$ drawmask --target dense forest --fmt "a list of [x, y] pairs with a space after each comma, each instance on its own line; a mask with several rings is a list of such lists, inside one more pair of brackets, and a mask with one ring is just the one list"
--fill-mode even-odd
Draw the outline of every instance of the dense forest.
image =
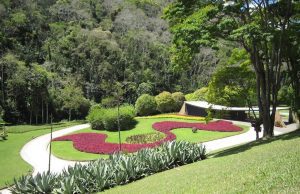
[[124, 86], [123, 100], [128, 103], [134, 103], [138, 96], [144, 93], [155, 95], [164, 90], [173, 92], [178, 91], [186, 93], [207, 85], [211, 75], [220, 60], [218, 55], [230, 55], [230, 49], [226, 48], [221, 52], [217, 52], [209, 48], [201, 48], [193, 58], [193, 65], [183, 71], [179, 72], [170, 63], [170, 47], [172, 38], [167, 21], [162, 18], [164, 8], [172, 1], [157, 0], [24, 0], [2, 0], [0, 4], [0, 30], [1, 98], [0, 103], [4, 113], [3, 118], [8, 122], [44, 123], [49, 121], [50, 113], [57, 120], [71, 118], [84, 118], [91, 104], [111, 101], [118, 82]]
[[[93, 104], [101, 103], [105, 106], [113, 106], [116, 98], [122, 99], [124, 103], [134, 104], [137, 98], [142, 94], [156, 95], [164, 91], [185, 93], [187, 97], [205, 93], [205, 100], [219, 104], [240, 106], [257, 105], [255, 79], [255, 67], [250, 65], [253, 64], [252, 55], [244, 48], [242, 43], [229, 38], [229, 32], [235, 27], [229, 19], [217, 24], [217, 20], [225, 15], [217, 15], [216, 8], [211, 6], [212, 1], [158, 0], [0, 0], [0, 75], [1, 81], [0, 110], [5, 121], [11, 123], [48, 123], [52, 114], [56, 121], [64, 119], [84, 119]], [[286, 67], [283, 71], [280, 81], [278, 100], [275, 104], [292, 104], [291, 99], [296, 99], [298, 94], [292, 91], [298, 88], [297, 83], [297, 71]], [[291, 63], [298, 67], [299, 37], [294, 33], [296, 44], [286, 45], [293, 51], [284, 51], [290, 53]], [[297, 22], [293, 28], [298, 28]], [[220, 6], [223, 1], [218, 1]]]

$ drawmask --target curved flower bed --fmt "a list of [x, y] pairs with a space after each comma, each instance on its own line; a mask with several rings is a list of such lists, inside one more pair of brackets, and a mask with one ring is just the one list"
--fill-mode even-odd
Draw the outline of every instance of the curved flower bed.
[[[181, 128], [191, 128], [195, 127], [199, 130], [203, 130], [225, 132], [234, 132], [241, 131], [241, 128], [232, 124], [232, 122], [224, 121], [219, 121], [211, 122], [207, 124], [201, 123], [193, 123], [170, 121], [165, 121], [161, 122], [153, 123], [152, 127], [156, 130], [162, 132], [167, 136], [163, 139], [153, 143], [137, 144], [132, 144], [122, 143], [121, 145], [122, 151], [129, 152], [135, 152], [143, 148], [155, 147], [162, 144], [163, 142], [170, 141], [176, 139], [176, 135], [171, 132], [172, 129]], [[111, 154], [115, 152], [119, 151], [119, 143], [113, 143], [105, 142], [107, 136], [106, 134], [92, 133], [80, 133], [78, 134], [73, 134], [60, 137], [53, 139], [53, 141], [73, 141], [74, 148], [80, 151], [91, 153], [107, 154]]]

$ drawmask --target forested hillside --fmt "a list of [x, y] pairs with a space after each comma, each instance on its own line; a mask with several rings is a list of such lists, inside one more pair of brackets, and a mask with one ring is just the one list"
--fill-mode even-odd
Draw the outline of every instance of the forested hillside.
[[[124, 84], [124, 102], [133, 103], [141, 93], [157, 94], [163, 90], [189, 92], [206, 85], [215, 67], [219, 62], [216, 51], [206, 48], [199, 49], [199, 53], [194, 56], [192, 61], [193, 65], [180, 72], [170, 64], [170, 47], [172, 39], [167, 22], [162, 17], [164, 8], [172, 1], [160, 0], [21, 0], [2, 0], [0, 4], [0, 36], [1, 106], [4, 111], [4, 119], [8, 122], [15, 123], [19, 122], [36, 123], [49, 122], [50, 113], [57, 120], [71, 118], [84, 118], [91, 104], [104, 101], [109, 103], [113, 98], [113, 94], [117, 82]], [[221, 55], [228, 55], [225, 50]]]

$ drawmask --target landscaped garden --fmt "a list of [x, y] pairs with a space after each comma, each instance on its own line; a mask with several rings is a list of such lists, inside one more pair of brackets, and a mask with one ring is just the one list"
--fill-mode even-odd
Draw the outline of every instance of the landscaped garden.
[[[238, 126], [234, 125], [230, 122], [224, 121], [213, 121], [205, 124], [202, 117], [194, 117], [171, 115], [158, 116], [142, 118], [143, 117], [136, 118], [137, 123], [133, 129], [121, 131], [122, 152], [134, 152], [143, 148], [158, 146], [164, 142], [174, 140], [182, 140], [194, 143], [203, 142], [226, 137], [239, 134], [247, 131], [250, 128], [246, 126]], [[52, 146], [53, 154], [60, 158], [71, 160], [88, 160], [108, 157], [107, 155], [119, 151], [118, 136], [118, 132], [115, 131], [101, 130], [83, 129], [72, 134], [54, 139]], [[192, 131], [194, 127], [197, 131]]]
[[0, 189], [7, 187], [12, 193], [21, 194], [72, 194], [105, 192], [118, 193], [300, 193], [300, 134], [299, 130], [300, 108], [300, 1], [290, 0], [234, 0], [212, 1], [164, 0], [30, 0], [24, 1], [0, 0], [0, 122], [4, 127], [0, 126]]
[[268, 141], [259, 141], [235, 147], [228, 150], [221, 151], [208, 156], [209, 159], [156, 174], [126, 185], [116, 187], [103, 192], [108, 194], [135, 193], [143, 193], [148, 194], [157, 193], [161, 194], [170, 193], [189, 193], [193, 194], [200, 193], [299, 193], [300, 187], [300, 167], [299, 163], [300, 159], [300, 131], [298, 131], [278, 137]]

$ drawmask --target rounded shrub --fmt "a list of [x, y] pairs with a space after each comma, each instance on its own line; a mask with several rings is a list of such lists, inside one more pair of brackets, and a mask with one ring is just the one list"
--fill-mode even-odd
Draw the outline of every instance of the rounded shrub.
[[[102, 129], [112, 131], [117, 131], [118, 129], [118, 108], [107, 108], [107, 109], [97, 106], [92, 108], [87, 118], [90, 123], [91, 123], [92, 129], [100, 130]], [[121, 130], [127, 130], [133, 128], [136, 123], [135, 118], [134, 120], [135, 114], [135, 110], [133, 106], [125, 105], [119, 107], [119, 116], [120, 126]]]
[[172, 112], [174, 108], [173, 109], [174, 103], [174, 101], [170, 92], [167, 92], [165, 91], [161, 93], [156, 96], [155, 98], [157, 105], [157, 110], [162, 113], [165, 113]]
[[208, 88], [207, 87], [203, 87], [199, 89], [192, 93], [185, 95], [186, 100], [189, 101], [197, 101], [202, 100], [206, 101], [206, 97], [208, 92]]
[[174, 109], [172, 110], [176, 111], [179, 111], [181, 108], [185, 100], [186, 100], [184, 94], [180, 92], [176, 92], [172, 94], [172, 97], [174, 101]]
[[87, 119], [90, 124], [91, 122], [91, 128], [96, 130], [100, 130], [104, 129], [103, 120], [103, 115], [105, 111], [105, 109], [100, 106], [102, 105], [95, 105], [91, 107], [88, 115], [86, 119]]
[[138, 115], [143, 116], [151, 115], [155, 113], [157, 105], [154, 97], [148, 94], [142, 94], [137, 100], [135, 104], [136, 111]]

